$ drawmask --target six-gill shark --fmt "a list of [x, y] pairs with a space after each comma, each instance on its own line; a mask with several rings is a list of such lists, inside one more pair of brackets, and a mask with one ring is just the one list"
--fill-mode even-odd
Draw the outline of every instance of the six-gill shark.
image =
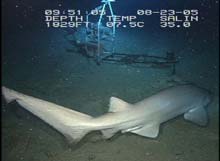
[[180, 86], [171, 87], [163, 90], [139, 102], [132, 104], [126, 102], [118, 98], [114, 97], [110, 97], [109, 112], [98, 117], [93, 117], [83, 113], [43, 100], [26, 95], [5, 87], [2, 87], [2, 93], [7, 103], [14, 101], [53, 127], [65, 136], [70, 143], [79, 142], [88, 132], [101, 130], [102, 134], [105, 139], [111, 138], [115, 133], [120, 132], [124, 133], [129, 132], [137, 134], [145, 137], [154, 138], [158, 136], [160, 124], [183, 114], [185, 119], [202, 126], [206, 125], [208, 121], [207, 113], [205, 108], [209, 103], [211, 99], [209, 92], [205, 90], [192, 85], [178, 85]]

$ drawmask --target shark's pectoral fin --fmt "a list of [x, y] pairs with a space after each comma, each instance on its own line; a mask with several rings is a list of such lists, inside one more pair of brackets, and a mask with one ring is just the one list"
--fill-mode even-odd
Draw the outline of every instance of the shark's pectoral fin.
[[194, 108], [189, 111], [188, 112], [184, 114], [184, 117], [185, 119], [197, 124], [203, 126], [207, 125], [208, 121], [208, 118], [206, 110], [205, 111], [204, 107], [196, 107], [198, 108]]
[[130, 131], [131, 132], [145, 137], [156, 138], [158, 136], [159, 132], [159, 124], [155, 124], [157, 123], [154, 124], [150, 124], [146, 125], [139, 129]]

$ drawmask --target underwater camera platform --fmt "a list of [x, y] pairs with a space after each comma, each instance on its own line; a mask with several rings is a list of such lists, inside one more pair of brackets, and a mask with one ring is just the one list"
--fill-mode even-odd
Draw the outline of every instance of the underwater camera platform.
[[[74, 31], [74, 34], [67, 31], [65, 37], [74, 48], [74, 52], [78, 53], [81, 55], [94, 60], [97, 64], [97, 65], [101, 65], [103, 63], [109, 63], [123, 65], [129, 65], [134, 67], [149, 68], [165, 68], [170, 67], [172, 70], [172, 74], [176, 74], [176, 70], [175, 66], [178, 61], [174, 52], [166, 52], [164, 55], [166, 56], [160, 56], [153, 54], [152, 55], [148, 54], [138, 54], [120, 53], [116, 52], [114, 48], [115, 47], [114, 40], [114, 36], [108, 28], [101, 26], [99, 29], [99, 33], [98, 35], [97, 32], [98, 28], [97, 24], [93, 24], [88, 28], [82, 28], [76, 31]], [[69, 35], [73, 37], [70, 41], [69, 36]], [[99, 38], [98, 37], [99, 34]]]
[[[173, 74], [177, 73], [176, 72], [176, 65], [179, 61], [179, 59], [178, 61], [174, 52], [166, 52], [166, 56], [158, 56], [146, 54], [133, 54], [119, 53], [115, 52], [115, 53], [108, 52], [104, 52], [97, 54], [97, 44], [92, 42], [82, 43], [72, 41], [72, 43], [77, 50], [75, 51], [79, 54], [92, 60], [96, 62], [97, 65], [100, 65], [104, 63], [108, 63], [122, 65], [127, 65], [135, 67], [144, 68], [171, 68]], [[72, 50], [69, 51], [72, 52]]]
[[[71, 33], [71, 29], [67, 31], [65, 36], [69, 42], [73, 45], [75, 52], [92, 59], [99, 65], [103, 63], [111, 63], [125, 65], [130, 65], [136, 67], [152, 67], [159, 68], [172, 67], [172, 74], [175, 74], [176, 72], [175, 66], [178, 61], [174, 53], [172, 52], [167, 52], [165, 57], [162, 56], [145, 54], [137, 54], [119, 53], [115, 51], [115, 40], [116, 34], [115, 36], [116, 24], [115, 15], [111, 6], [111, 2], [115, 2], [115, 0], [102, 0], [101, 5], [95, 8], [95, 10], [99, 10], [101, 11], [100, 15], [96, 17], [98, 19], [94, 19], [92, 10], [86, 17], [87, 22], [91, 22], [87, 25], [89, 26], [79, 28]], [[104, 15], [105, 17], [104, 10], [106, 13], [107, 7], [109, 10], [108, 15], [109, 13], [113, 17], [112, 28], [103, 25], [102, 22], [104, 22]], [[73, 37], [70, 41], [69, 35]]]
[[176, 72], [176, 65], [179, 61], [176, 57], [175, 53], [173, 52], [166, 52], [165, 56], [160, 56], [145, 54], [130, 54], [126, 53], [110, 52], [105, 50], [103, 44], [101, 44], [101, 52], [98, 53], [97, 50], [98, 47], [96, 42], [91, 42], [93, 41], [87, 42], [83, 42], [76, 40], [69, 40], [69, 41], [72, 45], [74, 48], [74, 50], [69, 50], [69, 52], [75, 52], [83, 56], [95, 61], [97, 65], [101, 65], [103, 63], [109, 63], [121, 65], [127, 65], [135, 67], [144, 68], [162, 68], [160, 69], [167, 68], [171, 68], [173, 74], [177, 73]]
[[172, 52], [167, 52], [165, 57], [160, 56], [156, 56], [144, 54], [139, 54], [141, 55], [135, 54], [116, 53], [113, 53], [104, 57], [102, 57], [97, 63], [97, 58], [93, 57], [97, 64], [99, 65], [102, 63], [110, 63], [122, 65], [129, 65], [134, 67], [147, 68], [165, 68], [170, 67], [172, 70], [172, 74], [175, 74], [176, 72], [176, 68], [175, 66], [178, 61], [176, 58], [175, 54]]
[[117, 63], [121, 64], [132, 65], [142, 67], [166, 67], [174, 65], [178, 62], [175, 57], [175, 54], [172, 52], [167, 52], [166, 55], [166, 57], [157, 56], [149, 55], [141, 54], [143, 55], [133, 54], [134, 55], [130, 54], [118, 53], [114, 53], [103, 58], [102, 57], [102, 62], [113, 63]]

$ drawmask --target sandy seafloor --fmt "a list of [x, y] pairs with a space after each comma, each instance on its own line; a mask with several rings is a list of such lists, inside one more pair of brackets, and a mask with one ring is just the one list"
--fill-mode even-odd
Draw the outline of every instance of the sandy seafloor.
[[139, 101], [164, 88], [183, 82], [192, 82], [202, 87], [209, 89], [214, 95], [212, 103], [208, 107], [210, 121], [207, 127], [200, 127], [184, 120], [181, 116], [161, 125], [159, 137], [155, 139], [151, 139], [128, 133], [124, 134], [119, 133], [110, 140], [103, 140], [99, 139], [101, 134], [97, 132], [90, 133], [83, 139], [79, 145], [69, 148], [63, 136], [45, 123], [25, 110], [15, 103], [7, 105], [3, 101], [2, 112], [2, 160], [7, 161], [124, 161], [217, 161], [219, 156], [219, 102], [218, 97], [219, 93], [218, 66], [218, 47], [215, 43], [191, 36], [191, 40], [180, 32], [167, 32], [156, 34], [154, 32], [144, 33], [140, 30], [137, 31], [133, 30], [129, 32], [123, 31], [119, 32], [118, 35], [116, 50], [120, 52], [135, 53], [151, 53], [162, 55], [171, 50], [176, 52], [177, 56], [180, 61], [176, 67], [177, 73], [173, 77], [170, 68], [159, 69], [155, 68], [136, 68], [125, 65], [102, 64], [101, 66], [97, 66], [93, 61], [72, 52], [68, 52], [72, 47], [63, 36], [64, 32], [61, 30], [41, 30], [37, 31], [24, 31], [8, 34], [8, 40], [3, 43], [3, 68], [2, 72], [3, 80], [3, 85], [23, 93], [56, 103], [94, 116], [98, 116], [108, 111], [109, 97], [115, 96], [132, 103]]

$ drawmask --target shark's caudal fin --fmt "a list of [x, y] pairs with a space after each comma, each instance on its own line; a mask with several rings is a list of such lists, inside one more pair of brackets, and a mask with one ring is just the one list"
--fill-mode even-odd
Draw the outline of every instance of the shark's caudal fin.
[[2, 93], [7, 103], [9, 103], [15, 100], [17, 98], [15, 96], [16, 92], [12, 95], [10, 91], [11, 91], [11, 90], [3, 86], [2, 89]]
[[79, 141], [90, 131], [85, 127], [83, 125], [84, 122], [89, 122], [92, 118], [92, 117], [86, 114], [81, 113], [62, 106], [57, 105], [53, 103], [36, 98], [26, 95], [7, 88], [6, 87], [2, 87], [2, 93], [7, 103], [9, 103], [13, 101], [15, 101], [20, 105], [33, 114], [40, 118], [47, 123], [56, 129], [65, 136], [69, 143], [74, 143]]

